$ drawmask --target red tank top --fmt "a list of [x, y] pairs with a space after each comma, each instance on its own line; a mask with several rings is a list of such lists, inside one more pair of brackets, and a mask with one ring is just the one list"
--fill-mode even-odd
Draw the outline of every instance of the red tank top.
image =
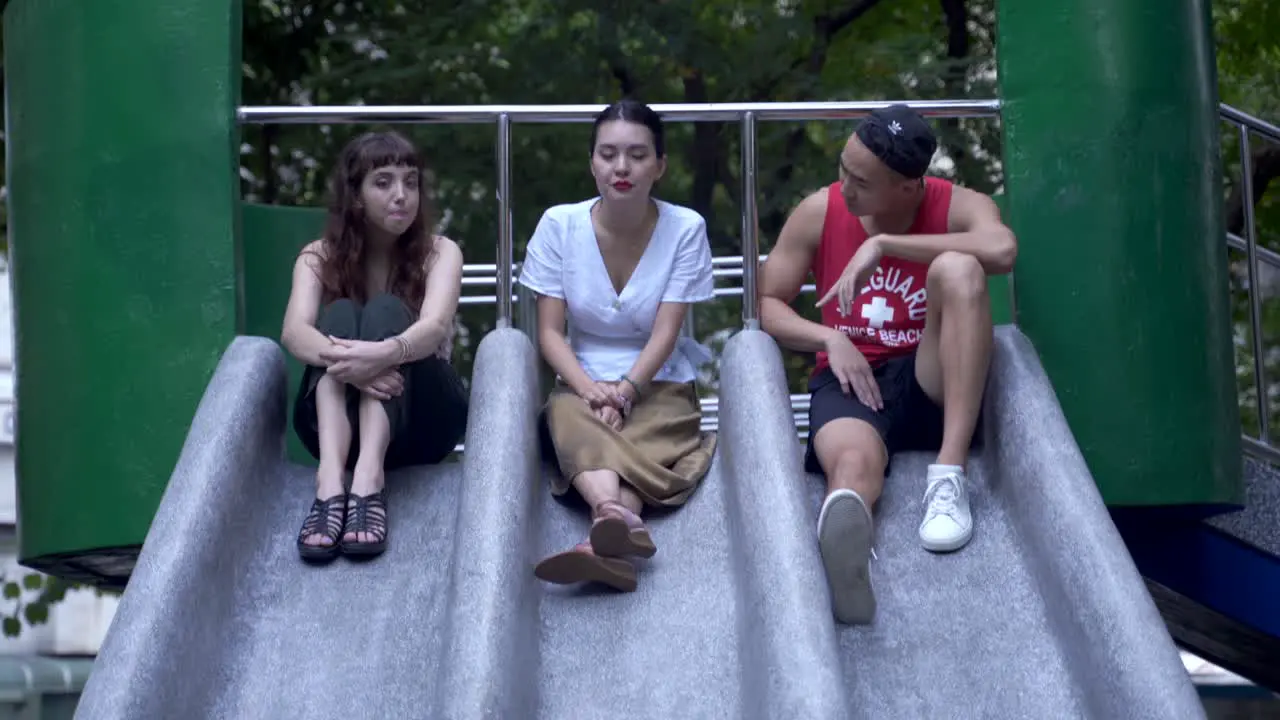
[[[918, 346], [925, 324], [927, 304], [926, 280], [928, 265], [885, 255], [868, 283], [854, 300], [851, 317], [841, 316], [835, 299], [821, 309], [822, 324], [843, 331], [874, 368], [892, 358], [908, 354]], [[816, 298], [821, 298], [838, 279], [852, 257], [868, 236], [859, 218], [849, 212], [837, 182], [829, 186], [827, 207], [820, 243], [811, 267], [816, 283]], [[909, 234], [944, 234], [948, 232], [948, 216], [953, 184], [940, 178], [927, 177], [925, 196]], [[814, 376], [828, 366], [827, 352], [821, 350], [817, 354]]]

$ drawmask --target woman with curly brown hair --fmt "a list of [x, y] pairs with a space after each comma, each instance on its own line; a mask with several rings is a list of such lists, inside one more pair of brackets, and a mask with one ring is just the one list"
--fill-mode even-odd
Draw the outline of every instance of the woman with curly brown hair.
[[[282, 345], [305, 366], [292, 418], [296, 433], [318, 462], [315, 498], [297, 539], [299, 553], [306, 560], [330, 560], [338, 554], [373, 556], [385, 551], [388, 516], [384, 493], [385, 471], [404, 466], [439, 463], [447, 457], [465, 432], [468, 401], [463, 383], [450, 361], [463, 264], [461, 251], [451, 239], [433, 234], [429, 203], [423, 198], [424, 164], [411, 142], [395, 132], [361, 134], [346, 146], [331, 179], [328, 217], [324, 236], [303, 248], [294, 265], [291, 293], [283, 322]], [[350, 490], [346, 490], [345, 471], [352, 471]]]

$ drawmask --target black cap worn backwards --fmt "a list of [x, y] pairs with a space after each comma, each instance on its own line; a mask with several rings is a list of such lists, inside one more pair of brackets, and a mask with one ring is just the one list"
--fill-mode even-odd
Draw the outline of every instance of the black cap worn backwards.
[[855, 132], [862, 144], [890, 168], [910, 179], [915, 179], [923, 177], [937, 148], [937, 141], [928, 123], [915, 111], [906, 105], [896, 104], [874, 111], [859, 124]]

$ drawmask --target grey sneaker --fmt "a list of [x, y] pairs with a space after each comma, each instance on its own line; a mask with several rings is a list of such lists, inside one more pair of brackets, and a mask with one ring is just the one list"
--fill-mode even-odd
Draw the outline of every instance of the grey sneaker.
[[862, 498], [853, 490], [841, 489], [829, 494], [823, 504], [818, 523], [818, 540], [835, 616], [840, 622], [847, 624], [869, 624], [875, 616], [876, 602], [869, 570], [874, 533], [871, 515]]

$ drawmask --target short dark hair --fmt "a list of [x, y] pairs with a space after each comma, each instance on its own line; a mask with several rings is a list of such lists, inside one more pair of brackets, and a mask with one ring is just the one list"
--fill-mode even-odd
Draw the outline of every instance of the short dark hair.
[[615, 120], [638, 123], [647, 127], [652, 134], [655, 151], [658, 157], [665, 157], [665, 140], [663, 123], [658, 113], [642, 102], [628, 98], [616, 102], [610, 105], [597, 115], [594, 121], [590, 139], [590, 152], [594, 153], [595, 147], [600, 126], [607, 122]]

